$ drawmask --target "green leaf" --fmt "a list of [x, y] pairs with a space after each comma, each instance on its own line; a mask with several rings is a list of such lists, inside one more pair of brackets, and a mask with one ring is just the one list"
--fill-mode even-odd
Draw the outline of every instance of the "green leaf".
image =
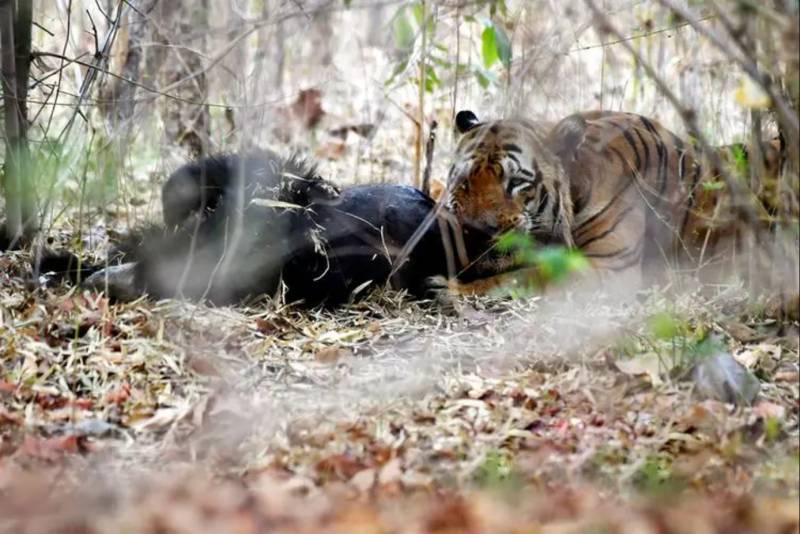
[[405, 7], [401, 7], [397, 12], [393, 21], [393, 35], [397, 48], [404, 51], [412, 50], [415, 39], [414, 31], [409, 21], [406, 16], [406, 12]]
[[678, 322], [673, 316], [666, 312], [662, 312], [651, 317], [648, 321], [649, 330], [656, 339], [668, 340], [677, 336], [679, 332], [680, 326]]
[[426, 69], [425, 84], [425, 88], [427, 92], [431, 92], [437, 87], [441, 86], [441, 82], [433, 68], [428, 65]]
[[478, 83], [483, 89], [487, 89], [488, 88], [490, 84], [490, 80], [481, 72], [476, 70], [475, 73], [476, 79]]
[[496, 34], [493, 27], [486, 27], [482, 34], [482, 53], [484, 66], [488, 69], [497, 61], [499, 60], [499, 56], [496, 37]]
[[477, 80], [483, 89], [487, 89], [490, 85], [494, 85], [498, 83], [497, 77], [492, 71], [484, 69], [474, 64], [472, 67]]
[[725, 188], [725, 183], [722, 181], [714, 181], [712, 182], [706, 182], [702, 183], [703, 190], [708, 191], [721, 190]]
[[504, 29], [490, 20], [480, 16], [477, 20], [484, 25], [484, 30], [482, 34], [482, 53], [484, 64], [487, 69], [499, 60], [507, 70], [511, 67], [512, 50], [511, 43]]
[[732, 147], [732, 153], [734, 161], [735, 168], [737, 172], [746, 177], [749, 169], [748, 156], [745, 150], [742, 146], [737, 146]]
[[502, 235], [497, 242], [497, 247], [500, 252], [508, 253], [520, 248], [535, 248], [535, 241], [530, 235], [522, 232], [515, 231], [511, 231]]
[[398, 62], [398, 63], [393, 70], [389, 77], [384, 84], [387, 87], [391, 85], [399, 75], [403, 73], [407, 69], [408, 65], [408, 60], [407, 58]]
[[414, 4], [411, 8], [412, 14], [417, 24], [417, 26], [422, 27], [423, 23], [423, 7], [421, 2]]
[[544, 279], [552, 281], [559, 281], [574, 272], [582, 270], [588, 267], [589, 263], [580, 251], [569, 249], [563, 246], [557, 246], [553, 247], [547, 247], [538, 251], [535, 256], [534, 263], [539, 269]]
[[501, 62], [506, 69], [510, 69], [511, 64], [512, 52], [511, 43], [505, 31], [500, 26], [494, 25], [496, 49], [498, 56]]

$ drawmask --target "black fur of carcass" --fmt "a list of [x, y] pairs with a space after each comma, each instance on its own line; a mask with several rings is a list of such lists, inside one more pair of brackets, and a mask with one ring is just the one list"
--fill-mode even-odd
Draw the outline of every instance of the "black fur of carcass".
[[[437, 275], [454, 275], [468, 267], [456, 252], [461, 238], [468, 258], [477, 258], [488, 246], [489, 240], [478, 232], [457, 230], [444, 214], [430, 219], [436, 203], [413, 187], [394, 185], [367, 185], [350, 187], [341, 192], [319, 176], [314, 166], [294, 157], [284, 158], [268, 151], [241, 155], [212, 156], [185, 165], [172, 174], [161, 191], [165, 225], [135, 233], [117, 250], [124, 263], [102, 270], [87, 266], [85, 272], [97, 271], [84, 282], [91, 288], [108, 290], [110, 296], [127, 299], [146, 293], [155, 298], [184, 298], [224, 305], [261, 295], [276, 295], [285, 285], [285, 297], [288, 302], [301, 301], [307, 305], [336, 305], [368, 293], [371, 288], [388, 284], [417, 296], [425, 295], [427, 278]], [[420, 240], [400, 265], [399, 252], [423, 224]]]

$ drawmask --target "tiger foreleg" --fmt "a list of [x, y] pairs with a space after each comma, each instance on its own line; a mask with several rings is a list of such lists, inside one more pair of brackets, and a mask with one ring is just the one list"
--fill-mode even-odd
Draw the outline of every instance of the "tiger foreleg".
[[456, 279], [448, 279], [442, 276], [436, 276], [428, 279], [428, 287], [435, 293], [446, 293], [450, 296], [501, 295], [511, 295], [532, 292], [544, 286], [544, 279], [538, 267], [527, 267], [490, 276], [467, 282], [463, 282]]

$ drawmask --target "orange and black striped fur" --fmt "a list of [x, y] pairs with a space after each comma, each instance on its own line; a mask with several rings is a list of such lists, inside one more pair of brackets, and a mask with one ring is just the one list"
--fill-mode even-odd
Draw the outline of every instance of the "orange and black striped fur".
[[[580, 249], [600, 277], [619, 276], [628, 289], [640, 288], [645, 267], [677, 257], [694, 264], [711, 261], [719, 252], [721, 239], [734, 233], [737, 221], [727, 212], [728, 194], [717, 171], [708, 172], [693, 147], [654, 120], [631, 113], [597, 111], [574, 114], [552, 126], [519, 119], [480, 122], [472, 112], [462, 111], [457, 115], [456, 126], [462, 135], [448, 177], [448, 207], [465, 223], [477, 226], [497, 236], [511, 230], [529, 233], [538, 243], [559, 243]], [[535, 269], [511, 270], [511, 261], [494, 260], [488, 276], [469, 283], [449, 282], [449, 289], [457, 293], [485, 293], [497, 287], [523, 280], [537, 280]], [[764, 146], [765, 165], [776, 169], [780, 150], [776, 143]], [[734, 160], [734, 148], [721, 160]]]

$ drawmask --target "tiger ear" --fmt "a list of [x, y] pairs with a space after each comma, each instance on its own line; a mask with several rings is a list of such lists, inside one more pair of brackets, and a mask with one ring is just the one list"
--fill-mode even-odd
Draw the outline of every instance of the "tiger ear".
[[472, 111], [468, 110], [462, 110], [457, 113], [456, 118], [456, 126], [459, 133], [463, 134], [467, 132], [477, 126], [480, 122], [476, 115]]
[[570, 162], [574, 160], [575, 154], [584, 142], [587, 125], [586, 120], [578, 114], [574, 114], [560, 121], [553, 129], [548, 136], [547, 140], [547, 144], [560, 159], [566, 163]]

